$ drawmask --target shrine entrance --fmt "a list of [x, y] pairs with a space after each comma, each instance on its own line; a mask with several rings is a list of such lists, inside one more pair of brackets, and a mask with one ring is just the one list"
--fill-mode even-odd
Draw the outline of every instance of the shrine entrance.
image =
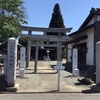
[[[34, 27], [20, 26], [19, 28], [23, 31], [28, 31], [28, 34], [23, 34], [19, 35], [22, 37], [26, 37], [28, 38], [27, 49], [26, 65], [27, 69], [29, 67], [30, 55], [31, 51], [31, 47], [35, 47], [35, 61], [34, 68], [34, 72], [37, 73], [37, 67], [38, 57], [39, 47], [44, 47], [42, 48], [47, 47], [53, 47], [57, 48], [57, 61], [61, 61], [62, 49], [64, 47], [63, 43], [67, 41], [66, 40], [70, 39], [69, 38], [68, 36], [62, 36], [61, 33], [63, 33], [70, 32], [72, 28], [44, 28]], [[44, 35], [33, 35], [32, 33], [33, 31], [42, 32], [44, 32]], [[48, 35], [45, 34], [48, 32], [57, 32], [58, 34], [58, 36]], [[41, 41], [45, 42], [45, 44], [40, 42]], [[50, 42], [53, 42], [53, 44], [50, 44]], [[31, 42], [34, 41], [34, 43]]]

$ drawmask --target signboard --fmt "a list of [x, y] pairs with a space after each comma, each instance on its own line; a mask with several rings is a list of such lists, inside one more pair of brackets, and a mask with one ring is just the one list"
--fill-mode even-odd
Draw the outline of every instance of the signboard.
[[54, 66], [54, 69], [58, 70], [62, 70], [65, 69], [65, 66], [57, 67], [59, 66]]
[[62, 66], [62, 62], [61, 61], [57, 61], [57, 66], [54, 66], [54, 69], [61, 70], [65, 69], [65, 66]]

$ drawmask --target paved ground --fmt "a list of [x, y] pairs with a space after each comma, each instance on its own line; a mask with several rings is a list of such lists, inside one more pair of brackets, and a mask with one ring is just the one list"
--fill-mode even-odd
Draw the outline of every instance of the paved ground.
[[[58, 82], [57, 84], [58, 77], [57, 70], [54, 70], [52, 66], [52, 65], [56, 65], [56, 61], [47, 62], [43, 61], [38, 61], [38, 65], [37, 65], [38, 67], [37, 74], [34, 74], [34, 61], [30, 62], [30, 67], [25, 70], [25, 73], [24, 78], [19, 77], [19, 68], [17, 68], [17, 76], [16, 83], [20, 84], [19, 85], [18, 91], [16, 92], [36, 92], [34, 93], [39, 92], [57, 92], [58, 86]], [[90, 91], [90, 86], [84, 85], [79, 84], [77, 80], [79, 78], [83, 78], [81, 77], [76, 77], [72, 76], [71, 72], [63, 70], [61, 72], [61, 88], [60, 92], [81, 92]], [[64, 64], [64, 61], [63, 62]]]
[[90, 94], [76, 93], [32, 93], [22, 94], [24, 93], [20, 94], [21, 93], [17, 94], [19, 93], [15, 94], [0, 94], [0, 100], [100, 100], [100, 94], [95, 94], [97, 93], [92, 94], [94, 93]]

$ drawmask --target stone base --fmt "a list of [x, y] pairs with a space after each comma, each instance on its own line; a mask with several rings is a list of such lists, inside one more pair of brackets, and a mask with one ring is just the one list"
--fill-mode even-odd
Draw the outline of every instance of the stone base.
[[99, 86], [95, 84], [94, 84], [91, 86], [91, 90], [96, 91], [94, 92], [100, 93], [100, 86]]
[[74, 69], [73, 71], [73, 75], [76, 77], [80, 76], [79, 75], [79, 69]]
[[15, 84], [15, 86], [13, 87], [7, 87], [5, 91], [8, 92], [17, 92], [18, 87], [19, 89], [19, 84]]

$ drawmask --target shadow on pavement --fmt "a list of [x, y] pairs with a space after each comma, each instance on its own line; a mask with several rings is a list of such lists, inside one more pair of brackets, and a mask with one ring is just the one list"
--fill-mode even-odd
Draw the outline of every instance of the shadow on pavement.
[[96, 93], [98, 93], [90, 89], [86, 90], [82, 90], [82, 93], [87, 94]]
[[0, 92], [0, 94], [42, 94], [55, 93], [75, 93], [73, 94], [77, 93], [75, 94], [80, 93], [87, 94], [91, 94], [98, 93], [90, 89], [86, 90], [82, 90], [81, 92], [71, 92], [67, 91], [69, 92], [66, 92], [62, 91], [64, 92], [56, 90], [42, 92], [2, 92], [4, 91]]

